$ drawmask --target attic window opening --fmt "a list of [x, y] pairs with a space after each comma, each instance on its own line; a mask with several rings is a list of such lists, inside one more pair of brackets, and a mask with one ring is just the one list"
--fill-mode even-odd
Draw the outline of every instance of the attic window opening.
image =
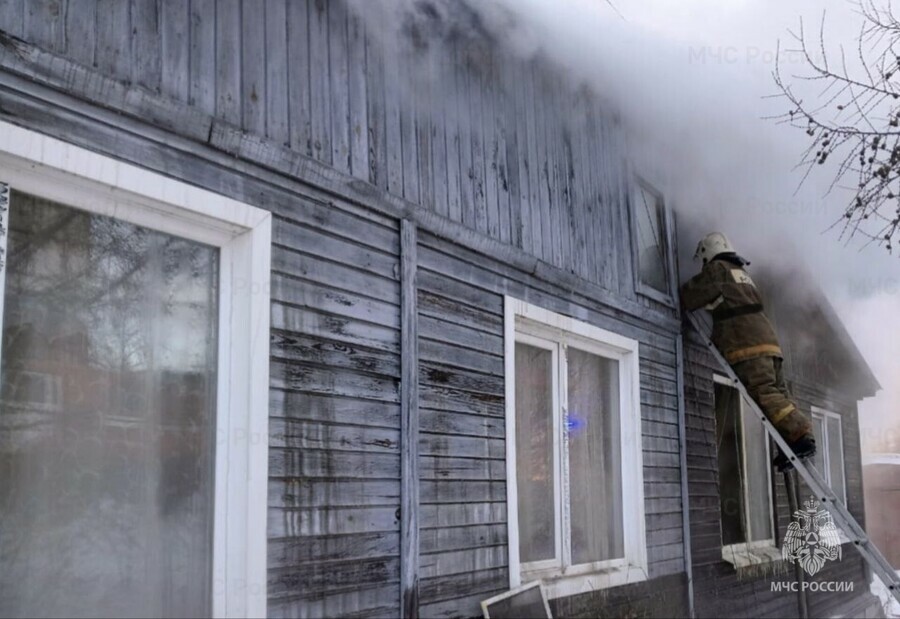
[[638, 280], [640, 284], [666, 296], [670, 295], [668, 231], [664, 202], [661, 195], [642, 181], [636, 181], [633, 186], [632, 199], [632, 214], [635, 221], [637, 254]]

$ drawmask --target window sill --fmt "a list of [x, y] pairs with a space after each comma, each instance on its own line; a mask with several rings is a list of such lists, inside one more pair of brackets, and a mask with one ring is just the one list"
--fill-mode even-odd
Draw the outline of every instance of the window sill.
[[763, 540], [765, 541], [725, 546], [722, 547], [722, 556], [723, 560], [733, 565], [736, 569], [745, 568], [751, 566], [777, 562], [782, 560], [782, 555], [781, 551], [775, 544], [773, 540]]
[[[632, 583], [648, 580], [647, 570], [633, 566], [627, 567], [616, 567], [584, 574], [570, 575], [555, 575], [551, 576], [534, 574], [531, 578], [542, 580], [548, 599], [553, 599], [597, 591]], [[524, 580], [530, 580], [529, 576], [525, 575]]]

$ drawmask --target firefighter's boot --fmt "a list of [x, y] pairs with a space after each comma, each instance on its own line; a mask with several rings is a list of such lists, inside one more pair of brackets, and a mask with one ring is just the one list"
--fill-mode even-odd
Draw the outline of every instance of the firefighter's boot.
[[[813, 434], [806, 434], [799, 439], [789, 444], [789, 446], [794, 453], [798, 460], [805, 460], [812, 457], [816, 454], [816, 443]], [[794, 468], [790, 460], [779, 447], [777, 457], [773, 460], [773, 464], [780, 473]]]

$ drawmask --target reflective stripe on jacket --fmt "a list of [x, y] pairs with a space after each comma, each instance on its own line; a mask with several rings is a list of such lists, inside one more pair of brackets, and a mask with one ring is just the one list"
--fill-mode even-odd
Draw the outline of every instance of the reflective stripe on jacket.
[[684, 284], [681, 289], [682, 306], [689, 312], [704, 307], [713, 314], [713, 329], [712, 340], [730, 364], [765, 356], [783, 357], [777, 337], [771, 324], [763, 311], [762, 299], [756, 285], [741, 266], [724, 259], [714, 259], [706, 264], [700, 273]]

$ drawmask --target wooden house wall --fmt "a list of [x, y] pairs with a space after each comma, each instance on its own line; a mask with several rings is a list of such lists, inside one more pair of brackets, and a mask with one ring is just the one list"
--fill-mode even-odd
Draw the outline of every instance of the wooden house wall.
[[585, 114], [580, 131], [560, 125], [566, 89], [538, 63], [520, 64], [495, 57], [490, 64], [502, 80], [487, 80], [484, 66], [462, 56], [442, 82], [468, 106], [430, 117], [401, 95], [402, 57], [386, 57], [338, 1], [88, 0], [0, 3], [0, 31], [0, 55], [0, 118], [270, 210], [274, 213], [272, 295], [268, 592], [272, 616], [397, 616], [400, 602], [400, 218], [420, 224], [418, 292], [420, 409], [419, 462], [420, 514], [419, 600], [424, 617], [477, 615], [477, 601], [508, 587], [503, 421], [502, 294], [508, 294], [640, 340], [648, 553], [651, 581], [553, 602], [559, 616], [592, 616], [602, 612], [664, 616], [683, 613], [686, 605], [680, 486], [675, 346], [678, 324], [671, 309], [638, 297], [634, 290], [626, 190], [628, 174], [616, 153], [620, 143], [615, 124], [599, 112]]
[[[719, 494], [718, 464], [716, 452], [713, 374], [722, 372], [713, 358], [694, 335], [686, 346], [685, 381], [691, 545], [696, 613], [698, 617], [743, 616], [799, 616], [798, 593], [770, 591], [772, 580], [791, 582], [794, 578], [793, 567], [776, 563], [759, 576], [739, 574], [732, 565], [722, 559]], [[812, 404], [841, 413], [844, 441], [848, 507], [859, 522], [864, 523], [858, 424], [855, 401], [840, 402], [826, 396], [819, 387], [794, 383], [792, 387], [800, 407], [809, 414]], [[850, 544], [844, 544], [842, 561], [829, 563], [811, 581], [853, 581], [854, 592], [808, 592], [809, 616], [833, 616], [839, 614], [841, 608], [849, 612], [871, 603], [863, 561]], [[791, 518], [783, 476], [775, 473], [773, 501], [776, 519], [775, 538], [780, 545]], [[811, 494], [802, 481], [799, 491], [801, 502]]]
[[[310, 158], [527, 253], [628, 298], [636, 298], [625, 177], [618, 169], [618, 135], [609, 116], [597, 113], [596, 101], [567, 82], [563, 73], [537, 62], [516, 61], [486, 34], [448, 33], [431, 49], [415, 43], [413, 37], [388, 37], [387, 42], [367, 31], [365, 21], [343, 0], [6, 0], [0, 4], [0, 30], [118, 81], [187, 105], [234, 128]], [[431, 24], [440, 36], [441, 24]]]

